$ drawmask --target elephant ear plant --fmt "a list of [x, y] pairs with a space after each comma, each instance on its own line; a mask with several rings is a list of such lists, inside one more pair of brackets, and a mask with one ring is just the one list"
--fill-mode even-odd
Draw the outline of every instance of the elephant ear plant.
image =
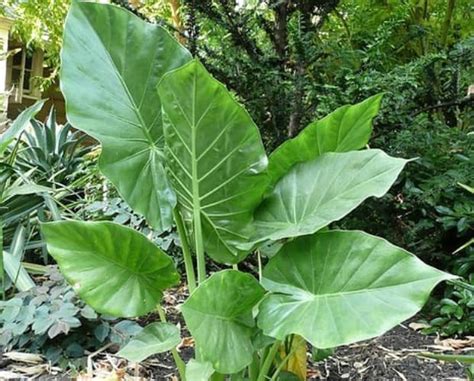
[[[122, 197], [158, 231], [175, 225], [180, 236], [190, 296], [180, 308], [187, 326], [195, 340], [195, 357], [185, 366], [176, 348], [180, 340], [178, 328], [169, 322], [159, 304], [164, 290], [178, 283], [178, 275], [171, 259], [139, 232], [108, 222], [59, 221], [42, 225], [48, 249], [79, 296], [99, 312], [121, 317], [136, 317], [158, 309], [162, 321], [147, 326], [118, 353], [133, 361], [140, 361], [153, 354], [172, 350], [182, 380], [274, 380], [305, 379], [307, 342], [317, 349], [331, 348], [377, 336], [418, 312], [436, 283], [454, 277], [426, 265], [411, 254], [380, 238], [358, 231], [329, 230], [327, 226], [348, 214], [368, 197], [380, 197], [391, 187], [407, 161], [386, 155], [382, 150], [365, 149], [372, 130], [372, 120], [379, 110], [380, 94], [355, 105], [342, 107], [323, 119], [312, 123], [295, 138], [286, 142], [267, 158], [259, 133], [249, 114], [217, 80], [161, 27], [143, 22], [130, 13], [111, 5], [74, 2], [67, 17], [62, 54], [61, 85], [66, 101], [68, 118], [73, 126], [93, 136], [102, 143], [101, 170], [117, 188]], [[273, 242], [279, 248], [258, 277], [237, 270], [237, 264], [248, 255]], [[234, 266], [206, 278], [206, 259]]]

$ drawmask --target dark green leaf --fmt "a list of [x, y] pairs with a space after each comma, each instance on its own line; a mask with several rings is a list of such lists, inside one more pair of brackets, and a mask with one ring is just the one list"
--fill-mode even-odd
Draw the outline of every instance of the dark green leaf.
[[319, 348], [313, 347], [312, 350], [312, 357], [313, 361], [318, 362], [322, 361], [327, 358], [334, 354], [335, 350], [334, 348], [321, 349]]

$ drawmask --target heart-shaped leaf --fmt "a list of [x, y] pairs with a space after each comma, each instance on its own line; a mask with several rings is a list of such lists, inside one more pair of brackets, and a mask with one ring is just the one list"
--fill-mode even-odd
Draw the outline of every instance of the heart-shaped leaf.
[[153, 323], [148, 325], [128, 342], [117, 354], [117, 355], [125, 358], [130, 361], [138, 363], [155, 354], [166, 352], [176, 347], [181, 341], [179, 328], [173, 324], [162, 322], [157, 323]]
[[251, 275], [233, 270], [226, 270], [214, 274], [199, 286], [191, 295], [187, 301], [183, 304], [181, 309], [187, 325], [196, 342], [196, 349], [204, 361], [210, 362], [216, 371], [227, 374], [238, 372], [251, 363], [254, 351], [251, 339], [253, 332], [254, 321], [252, 315], [252, 308], [260, 301], [264, 294], [264, 290], [256, 280]]
[[205, 251], [215, 260], [226, 263], [234, 263], [240, 261], [245, 253], [235, 248], [238, 243], [247, 241], [250, 234], [248, 228], [255, 208], [260, 202], [268, 182], [266, 172], [267, 159], [258, 129], [244, 108], [238, 104], [222, 84], [215, 80], [198, 61], [193, 61], [167, 74], [159, 84], [159, 93], [166, 117], [164, 126], [170, 179], [178, 196], [178, 201], [186, 220], [199, 235], [202, 227]]
[[372, 120], [378, 113], [383, 94], [379, 94], [369, 98], [358, 104], [342, 106], [322, 119], [313, 122], [306, 127], [294, 138], [286, 141], [281, 145], [270, 155], [268, 171], [273, 183], [274, 183], [289, 171], [294, 164], [311, 160], [327, 152], [346, 152], [362, 148], [368, 143], [372, 130]]
[[259, 306], [258, 324], [265, 334], [280, 339], [290, 334], [300, 334], [316, 348], [331, 348], [378, 336], [417, 313], [426, 301], [432, 289], [441, 281], [456, 278], [427, 265], [410, 253], [389, 243], [383, 239], [357, 231], [330, 231], [298, 238], [286, 244], [269, 262], [264, 270], [262, 284], [271, 292]]
[[171, 259], [143, 235], [129, 228], [110, 222], [61, 221], [42, 224], [42, 229], [49, 252], [57, 262], [61, 271], [81, 298], [98, 312], [114, 316], [125, 317], [140, 316], [154, 309], [161, 299], [163, 290], [177, 283], [179, 276]]
[[380, 150], [373, 149], [361, 151], [355, 151], [344, 153], [326, 153], [313, 160], [298, 164], [291, 169], [277, 184], [270, 195], [263, 202], [257, 210], [255, 218], [256, 233], [252, 240], [258, 242], [311, 234], [348, 214], [367, 198], [373, 196], [380, 197], [385, 194], [396, 179], [406, 163], [406, 160], [390, 157]]
[[158, 230], [164, 230], [172, 225], [172, 209], [176, 202], [176, 198], [168, 183], [163, 164], [163, 140], [161, 105], [156, 90], [157, 83], [166, 72], [182, 65], [190, 59], [191, 55], [171, 37], [167, 31], [157, 25], [146, 23], [131, 13], [117, 6], [75, 1], [71, 6], [66, 22], [61, 57], [61, 88], [66, 100], [67, 116], [72, 125], [97, 139], [103, 145], [99, 164], [102, 171], [117, 188], [119, 193], [135, 211], [144, 215], [149, 223]]

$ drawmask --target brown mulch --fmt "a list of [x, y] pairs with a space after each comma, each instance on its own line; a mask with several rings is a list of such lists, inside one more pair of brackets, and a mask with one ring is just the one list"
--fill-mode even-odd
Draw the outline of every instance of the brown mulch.
[[[383, 381], [387, 380], [416, 381], [428, 380], [433, 381], [466, 380], [463, 367], [457, 363], [446, 363], [419, 357], [419, 352], [451, 353], [467, 353], [474, 350], [474, 337], [465, 340], [441, 339], [431, 336], [426, 336], [416, 331], [416, 324], [407, 324], [400, 325], [378, 338], [338, 348], [334, 355], [319, 363], [312, 363], [308, 354], [309, 364], [308, 380], [334, 381], [339, 380]], [[132, 364], [114, 355], [111, 346], [99, 350], [95, 353], [89, 355], [87, 372], [78, 376], [50, 366], [39, 356], [32, 354], [27, 363], [20, 353], [7, 360], [4, 354], [0, 360], [0, 380], [13, 379], [45, 379], [64, 380], [74, 378], [80, 381], [91, 380], [108, 380], [112, 381], [133, 380], [150, 380], [177, 381], [177, 374], [171, 354], [164, 354], [148, 359], [140, 364]], [[181, 316], [176, 308], [186, 298], [186, 290], [181, 287], [165, 295], [164, 302], [169, 320], [181, 326], [183, 340], [178, 349], [185, 361], [193, 357], [194, 343], [181, 320]], [[150, 315], [143, 323], [155, 320], [156, 316]]]
[[[457, 363], [445, 363], [420, 357], [419, 352], [454, 353], [453, 348], [447, 340], [440, 340], [435, 337], [423, 335], [404, 324], [398, 326], [378, 338], [338, 348], [335, 354], [315, 367], [314, 380], [325, 380], [329, 381], [344, 380], [390, 380], [417, 381], [466, 380], [463, 366]], [[458, 349], [457, 353], [473, 350], [474, 340], [466, 340], [462, 343], [469, 345]]]

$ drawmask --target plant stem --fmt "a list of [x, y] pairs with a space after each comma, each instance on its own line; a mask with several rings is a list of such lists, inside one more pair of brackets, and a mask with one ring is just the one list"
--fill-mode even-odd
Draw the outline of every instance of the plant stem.
[[441, 354], [425, 352], [422, 352], [417, 355], [419, 356], [434, 359], [442, 361], [453, 362], [460, 362], [466, 364], [474, 364], [474, 356], [472, 355], [457, 355]]
[[270, 349], [260, 370], [260, 372], [257, 381], [265, 381], [272, 364], [275, 356], [281, 344], [281, 341], [277, 340], [276, 340]]
[[[198, 284], [202, 283], [206, 277], [206, 268], [203, 237], [202, 234], [201, 211], [199, 186], [198, 163], [198, 158], [196, 157], [197, 147], [197, 122], [195, 110], [195, 102], [193, 102], [192, 109], [192, 115], [191, 138], [192, 174], [192, 198], [193, 214], [194, 232], [196, 256], [197, 260]], [[196, 99], [197, 89], [196, 77], [194, 75], [192, 99]]]
[[253, 357], [253, 361], [252, 362], [249, 366], [248, 369], [248, 373], [250, 381], [256, 381], [258, 376], [259, 368], [259, 359], [256, 353], [255, 353]]
[[190, 295], [196, 287], [196, 281], [194, 268], [193, 261], [188, 240], [182, 217], [178, 210], [175, 208], [173, 211], [173, 216], [176, 223], [178, 233], [180, 238], [183, 254], [188, 287]]
[[295, 353], [295, 349], [294, 349], [288, 353], [281, 362], [276, 369], [270, 380], [271, 381], [276, 381], [279, 374], [283, 369], [285, 365], [288, 361], [291, 356]]
[[[178, 370], [179, 375], [182, 381], [186, 381], [185, 368], [185, 364], [181, 357], [176, 349], [177, 348], [174, 348], [171, 350], [174, 361]], [[167, 322], [166, 316], [164, 311], [160, 304], [157, 307], [157, 311], [162, 322]]]
[[258, 249], [257, 253], [258, 265], [258, 270], [259, 282], [263, 281], [262, 280], [262, 260], [260, 251]]
[[233, 270], [239, 271], [238, 270], [238, 264], [233, 264], [232, 266]]
[[196, 232], [196, 252], [197, 262], [198, 282], [199, 284], [203, 282], [206, 278], [206, 267], [204, 250], [202, 240], [202, 236], [201, 227], [199, 227], [199, 235], [197, 234], [198, 232]]
[[[258, 368], [259, 370], [263, 367], [263, 363], [267, 356], [268, 356], [269, 348], [268, 346], [263, 349], [262, 354], [260, 357], [260, 359]], [[258, 378], [258, 374], [257, 377], [254, 379], [257, 380]]]

